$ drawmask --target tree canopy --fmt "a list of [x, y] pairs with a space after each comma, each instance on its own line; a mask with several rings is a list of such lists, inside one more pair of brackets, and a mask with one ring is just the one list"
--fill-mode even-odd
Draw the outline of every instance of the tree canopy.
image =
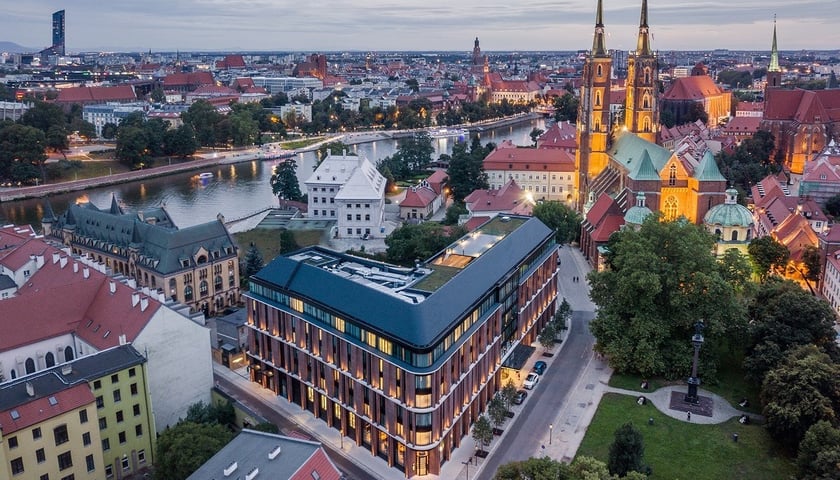
[[796, 462], [799, 472], [798, 478], [802, 480], [822, 480], [832, 478], [837, 478], [840, 474], [840, 430], [827, 421], [822, 420], [817, 422], [809, 428], [799, 446]]
[[782, 244], [774, 239], [770, 236], [764, 236], [751, 241], [748, 247], [748, 252], [755, 266], [756, 272], [762, 280], [766, 279], [771, 272], [784, 273], [786, 267], [790, 256], [789, 250]]
[[644, 463], [644, 442], [641, 433], [629, 422], [624, 424], [615, 431], [614, 436], [614, 440], [609, 449], [609, 457], [608, 468], [611, 474], [621, 477], [625, 477], [629, 472], [634, 471], [642, 473], [646, 469]]
[[300, 189], [296, 171], [297, 169], [297, 163], [293, 156], [282, 161], [275, 166], [270, 181], [273, 194], [282, 200], [300, 201], [303, 197]]
[[[664, 222], [655, 214], [646, 220], [638, 231], [630, 229], [615, 233], [607, 245], [606, 270], [590, 273], [591, 297], [598, 306], [598, 312], [590, 327], [596, 339], [596, 350], [608, 357], [611, 366], [620, 372], [631, 372], [649, 376], [661, 375], [671, 379], [688, 375], [693, 352], [690, 341], [698, 321], [704, 321], [707, 344], [719, 344], [727, 332], [743, 323], [744, 314], [742, 305], [737, 301], [734, 289], [722, 276], [718, 263], [712, 253], [713, 237], [700, 227], [683, 220]], [[714, 357], [706, 347], [701, 352], [703, 375], [713, 377], [715, 373]]]
[[761, 396], [764, 404], [763, 413], [766, 418], [768, 431], [778, 442], [795, 450], [809, 429], [819, 421], [824, 420], [834, 424], [838, 423], [837, 413], [840, 408], [840, 366], [814, 345], [805, 345], [792, 350], [778, 367], [767, 374], [762, 387]]
[[563, 244], [579, 240], [582, 219], [579, 213], [560, 201], [543, 201], [534, 206], [532, 214], [539, 219], [550, 228], [555, 231], [555, 238], [558, 244]]
[[183, 422], [162, 432], [157, 440], [157, 451], [155, 467], [155, 478], [161, 480], [184, 480], [221, 449], [232, 439], [233, 435], [225, 426], [217, 423], [208, 423], [202, 424], [190, 422]]
[[454, 201], [458, 203], [462, 203], [465, 197], [477, 189], [486, 189], [490, 187], [487, 180], [487, 175], [484, 170], [483, 163], [484, 156], [481, 155], [483, 151], [474, 153], [468, 152], [466, 143], [459, 143], [454, 146], [447, 173], [449, 178], [449, 184]]

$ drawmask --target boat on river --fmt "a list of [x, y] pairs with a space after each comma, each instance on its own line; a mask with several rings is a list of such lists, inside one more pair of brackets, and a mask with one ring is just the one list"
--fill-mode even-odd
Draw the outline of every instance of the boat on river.
[[428, 131], [432, 138], [450, 138], [448, 137], [466, 138], [468, 135], [468, 131], [464, 129], [454, 129], [446, 128], [440, 127], [442, 128], [434, 128]]
[[210, 172], [203, 172], [198, 175], [199, 179], [205, 180], [210, 179], [214, 177], [214, 174]]

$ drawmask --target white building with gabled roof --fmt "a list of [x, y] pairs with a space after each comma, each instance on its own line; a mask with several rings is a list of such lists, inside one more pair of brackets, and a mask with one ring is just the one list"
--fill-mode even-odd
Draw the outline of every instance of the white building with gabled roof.
[[310, 178], [305, 183], [308, 194], [308, 211], [311, 219], [336, 220], [337, 238], [365, 238], [384, 237], [382, 224], [384, 211], [384, 201], [386, 180], [365, 156], [346, 155], [330, 155], [322, 161]]

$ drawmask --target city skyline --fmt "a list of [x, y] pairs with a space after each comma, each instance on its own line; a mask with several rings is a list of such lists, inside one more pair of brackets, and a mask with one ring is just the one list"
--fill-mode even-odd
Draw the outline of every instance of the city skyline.
[[[37, 49], [48, 46], [51, 31], [50, 14], [66, 7], [66, 43], [68, 52], [107, 50], [139, 51], [210, 50], [235, 51], [445, 50], [471, 50], [472, 38], [479, 36], [483, 51], [578, 50], [591, 48], [596, 0], [567, 0], [558, 3], [534, 0], [518, 4], [481, 2], [470, 0], [455, 3], [438, 0], [391, 2], [382, 1], [332, 0], [304, 11], [289, 12], [285, 5], [269, 1], [260, 2], [179, 0], [176, 4], [156, 0], [126, 4], [83, 0], [69, 4], [47, 0], [35, 0], [8, 6], [2, 39]], [[681, 0], [669, 2], [649, 1], [649, 19], [655, 50], [701, 50], [719, 48], [738, 50], [769, 50], [774, 13], [778, 18], [780, 50], [825, 49], [840, 46], [840, 33], [830, 25], [835, 13], [829, 0], [808, 0], [796, 3], [779, 0], [749, 0], [733, 5], [722, 2]], [[641, 0], [607, 0], [603, 3], [608, 49], [628, 50], [635, 47]]]

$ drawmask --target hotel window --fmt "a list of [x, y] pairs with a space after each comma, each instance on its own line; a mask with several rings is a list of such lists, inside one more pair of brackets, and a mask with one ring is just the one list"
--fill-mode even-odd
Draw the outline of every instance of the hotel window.
[[[87, 423], [88, 419], [88, 417], [87, 410], [81, 410], [79, 411], [79, 415], [80, 423], [83, 423], [81, 424]], [[39, 430], [39, 437], [40, 435], [40, 428]]]
[[54, 437], [56, 446], [60, 445], [69, 441], [69, 437], [68, 430], [66, 425], [60, 425], [54, 429]]
[[17, 475], [24, 472], [24, 466], [23, 462], [22, 457], [18, 457], [10, 461], [11, 466], [11, 470], [13, 475]]
[[8, 440], [9, 449], [13, 449], [18, 447], [18, 441], [16, 436], [14, 437], [10, 437]]
[[119, 443], [121, 444], [125, 444], [126, 442], [126, 434], [123, 430], [121, 433], [120, 431], [118, 435]]
[[129, 459], [126, 457], [125, 457], [121, 459], [121, 466], [124, 473], [130, 469], [129, 463]]
[[140, 464], [144, 464], [146, 461], [145, 450], [140, 450], [138, 453], [138, 463]]
[[95, 470], [95, 466], [94, 457], [92, 454], [86, 456], [86, 460], [87, 472], [91, 472]]
[[102, 449], [103, 451], [107, 451], [110, 450], [110, 441], [108, 438], [101, 440], [102, 445]]
[[116, 412], [116, 419], [117, 423], [120, 423], [124, 421], [124, 415], [122, 410]]
[[142, 425], [139, 424], [135, 426], [135, 435], [138, 437], [142, 437], [143, 433], [143, 430]]
[[82, 437], [84, 447], [91, 444], [91, 439], [90, 434], [89, 432], [85, 432]]
[[73, 463], [72, 462], [72, 456], [70, 451], [61, 454], [57, 456], [59, 466], [59, 470], [62, 471], [72, 467]]
[[40, 427], [37, 427], [32, 430], [33, 440], [37, 440], [41, 438], [42, 436], [42, 432]]
[[99, 426], [100, 430], [103, 430], [107, 428], [107, 419], [104, 417], [100, 418], [99, 419]]
[[36, 450], [36, 458], [38, 464], [42, 463], [46, 461], [45, 451], [43, 448], [39, 448], [41, 449]]
[[352, 214], [347, 214], [347, 220], [350, 221], [352, 220]]

